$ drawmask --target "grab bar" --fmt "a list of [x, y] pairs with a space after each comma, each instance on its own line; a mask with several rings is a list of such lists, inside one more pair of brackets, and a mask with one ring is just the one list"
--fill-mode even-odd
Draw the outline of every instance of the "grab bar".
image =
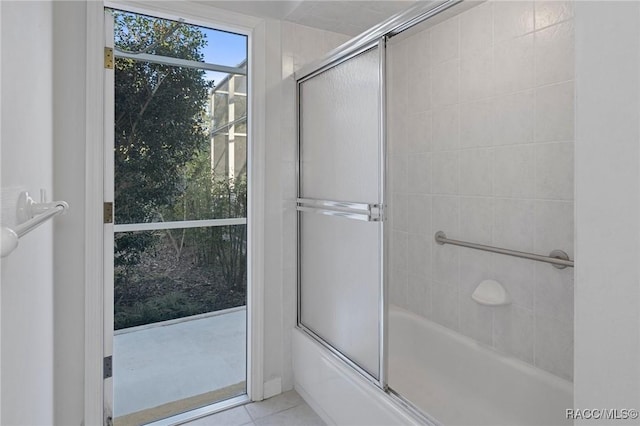
[[3, 227], [0, 230], [0, 257], [5, 257], [15, 250], [18, 245], [19, 239], [54, 216], [65, 212], [69, 207], [67, 202], [63, 201], [59, 201], [48, 203], [35, 203], [28, 194], [27, 192], [21, 192], [18, 202], [18, 220], [24, 221], [13, 228]]
[[316, 199], [302, 198], [298, 198], [296, 207], [297, 211], [308, 212], [357, 220], [366, 221], [382, 221], [382, 207], [378, 204], [374, 204]]
[[566, 252], [559, 250], [554, 250], [547, 256], [501, 248], [475, 243], [456, 240], [447, 238], [446, 234], [442, 231], [438, 231], [435, 235], [435, 242], [440, 245], [448, 244], [470, 248], [490, 252], [521, 258], [542, 262], [549, 263], [553, 266], [559, 269], [564, 269], [567, 267], [574, 267], [574, 261], [570, 259]]

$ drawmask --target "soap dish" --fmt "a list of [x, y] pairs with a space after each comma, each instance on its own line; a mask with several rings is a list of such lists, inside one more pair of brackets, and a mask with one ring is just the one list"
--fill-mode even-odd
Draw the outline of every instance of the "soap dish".
[[471, 296], [473, 300], [482, 305], [489, 306], [503, 306], [511, 303], [511, 298], [504, 286], [498, 282], [493, 280], [485, 280], [480, 283]]

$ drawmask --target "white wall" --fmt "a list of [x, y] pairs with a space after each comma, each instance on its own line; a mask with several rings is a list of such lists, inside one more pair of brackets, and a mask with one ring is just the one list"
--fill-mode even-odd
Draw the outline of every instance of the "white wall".
[[[0, 31], [0, 188], [2, 188], [2, 103], [1, 99], [2, 89], [2, 65], [1, 67], [2, 59], [2, 31]], [[1, 364], [2, 360], [1, 353], [2, 344], [1, 321], [1, 314], [0, 317], [0, 376], [1, 374]], [[1, 400], [2, 402], [1, 382], [0, 383], [0, 423], [2, 419], [2, 407]], [[0, 289], [2, 286], [2, 261], [0, 261]], [[2, 5], [0, 2], [0, 25], [2, 22]], [[2, 201], [0, 201], [0, 211], [2, 208]], [[1, 290], [0, 292], [0, 309], [1, 307]]]
[[86, 27], [86, 3], [74, 1], [55, 1], [53, 5], [53, 52], [54, 56], [53, 73], [53, 148], [53, 186], [57, 198], [67, 201], [71, 207], [67, 214], [56, 219], [54, 227], [54, 316], [54, 413], [55, 425], [80, 425], [83, 419], [84, 385], [84, 283], [85, 168], [85, 111]]
[[[640, 394], [640, 269], [640, 144], [639, 112], [640, 106], [640, 2], [576, 2], [575, 12], [576, 30], [576, 152], [576, 263], [575, 326], [575, 408], [639, 408]], [[601, 422], [597, 424], [626, 424], [621, 421]], [[593, 420], [578, 423], [593, 424]], [[628, 424], [639, 424], [637, 419]]]
[[[266, 130], [266, 145], [264, 162], [265, 170], [265, 190], [264, 199], [265, 203], [264, 256], [264, 358], [264, 397], [267, 398], [280, 392], [287, 384], [282, 382], [285, 374], [282, 363], [283, 356], [287, 352], [283, 343], [282, 310], [282, 275], [280, 265], [282, 261], [282, 254], [280, 249], [280, 241], [282, 233], [282, 221], [281, 208], [279, 200], [280, 186], [279, 172], [277, 167], [280, 149], [280, 108], [266, 108], [265, 112]], [[280, 22], [269, 20], [266, 24], [266, 41], [265, 45], [266, 55], [266, 105], [277, 105], [281, 103], [279, 88], [280, 84], [280, 62], [272, 59], [279, 58], [281, 54], [280, 31]]]
[[[2, 379], [1, 423], [9, 425], [53, 425], [54, 388], [53, 383], [53, 226], [49, 222], [22, 238], [16, 251], [2, 261], [1, 315], [2, 335], [0, 375]], [[53, 119], [52, 103], [53, 99], [52, 4], [48, 2], [2, 2], [2, 80], [1, 84], [2, 122], [2, 188], [20, 187], [33, 192], [37, 200], [39, 189], [45, 188], [50, 198], [55, 197], [53, 190], [53, 146], [52, 141]]]

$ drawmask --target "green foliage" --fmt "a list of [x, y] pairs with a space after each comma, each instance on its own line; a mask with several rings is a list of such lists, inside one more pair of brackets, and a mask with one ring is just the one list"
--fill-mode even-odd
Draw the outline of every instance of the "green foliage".
[[[180, 260], [181, 254], [185, 247], [194, 247], [195, 263], [202, 265], [212, 265], [219, 270], [228, 286], [238, 289], [244, 288], [246, 284], [246, 226], [236, 225], [232, 226], [223, 226], [167, 230], [168, 235], [176, 252], [176, 261]], [[182, 214], [186, 217], [188, 212], [198, 217], [230, 218], [247, 217], [247, 184], [245, 175], [235, 179], [213, 178], [213, 184], [201, 182], [196, 175], [189, 182], [180, 202], [176, 203], [170, 213], [175, 216]]]
[[203, 302], [194, 301], [182, 292], [174, 291], [167, 294], [161, 295], [143, 302], [136, 302], [130, 306], [124, 306], [115, 313], [114, 320], [114, 325], [116, 329], [126, 328], [193, 315], [207, 312]]
[[[246, 284], [246, 226], [237, 226], [196, 228], [169, 231], [173, 242], [182, 237], [185, 241], [185, 245], [197, 248], [195, 253], [198, 263], [204, 265], [213, 265], [220, 270], [225, 281], [229, 286], [238, 289], [244, 288]], [[182, 203], [176, 203], [174, 209], [194, 212], [201, 217], [230, 218], [247, 217], [247, 187], [246, 176], [243, 175], [237, 179], [214, 178], [213, 185], [199, 184], [199, 180], [194, 176], [185, 192]]]

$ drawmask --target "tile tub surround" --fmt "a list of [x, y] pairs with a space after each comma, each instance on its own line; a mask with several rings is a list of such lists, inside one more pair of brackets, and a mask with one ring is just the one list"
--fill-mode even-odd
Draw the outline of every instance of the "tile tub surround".
[[[569, 380], [573, 375], [573, 268], [559, 270], [545, 264], [453, 246], [437, 246], [432, 237], [440, 229], [451, 238], [542, 254], [561, 248], [574, 258], [573, 241], [574, 69], [573, 2], [488, 1], [434, 26], [390, 40], [388, 54], [389, 90], [389, 162], [391, 245], [390, 299], [393, 303], [501, 351]], [[506, 307], [486, 307], [473, 302], [469, 296], [483, 279], [494, 279], [505, 285], [514, 302]]]

